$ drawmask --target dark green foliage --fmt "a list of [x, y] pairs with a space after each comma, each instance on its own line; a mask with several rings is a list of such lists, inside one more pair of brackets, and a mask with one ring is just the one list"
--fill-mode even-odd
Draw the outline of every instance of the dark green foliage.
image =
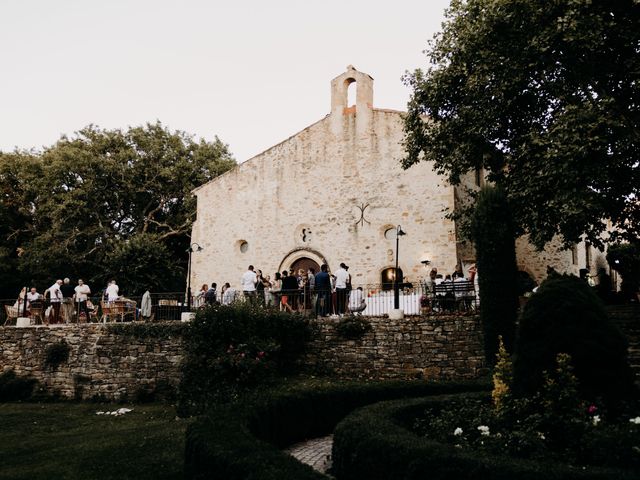
[[346, 339], [353, 340], [359, 339], [363, 337], [365, 333], [371, 330], [371, 325], [369, 321], [361, 317], [355, 316], [348, 316], [339, 320], [339, 321], [336, 325], [336, 330], [338, 335]]
[[338, 385], [316, 385], [260, 392], [235, 404], [220, 406], [207, 412], [207, 416], [196, 421], [188, 431], [185, 466], [186, 478], [198, 479], [203, 478], [231, 480], [251, 479], [256, 480], [271, 480], [290, 479], [301, 480], [326, 478], [281, 451], [281, 447], [306, 439], [329, 434], [340, 419], [357, 407], [386, 399], [483, 389], [487, 389], [488, 385], [475, 382], [451, 384], [431, 384], [423, 382], [383, 382], [361, 383], [348, 382]]
[[44, 364], [55, 370], [59, 365], [60, 365], [68, 360], [70, 351], [70, 347], [64, 340], [59, 342], [53, 343], [47, 346], [45, 350], [45, 355]]
[[185, 332], [189, 330], [189, 324], [180, 322], [168, 321], [169, 322], [153, 323], [111, 323], [106, 325], [106, 329], [110, 333], [142, 339], [149, 338], [157, 338], [159, 339], [177, 337], [183, 336]]
[[22, 400], [28, 400], [32, 396], [34, 388], [38, 383], [36, 379], [28, 377], [18, 377], [12, 369], [0, 374], [0, 402]]
[[609, 247], [607, 253], [607, 260], [611, 268], [617, 271], [622, 277], [622, 281], [621, 290], [627, 297], [637, 301], [635, 295], [640, 289], [640, 246], [637, 244], [617, 244]]
[[[601, 480], [613, 478], [628, 480], [637, 479], [637, 470], [613, 468], [595, 468], [581, 469], [547, 460], [537, 461], [510, 458], [500, 450], [501, 442], [512, 440], [496, 437], [482, 437], [477, 429], [480, 412], [477, 402], [479, 397], [473, 393], [454, 396], [446, 396], [409, 400], [382, 402], [357, 410], [339, 423], [334, 432], [333, 457], [333, 474], [341, 480], [422, 480], [426, 479], [469, 480], [481, 479], [496, 480], [538, 480], [542, 478], [549, 480]], [[448, 431], [452, 444], [415, 434], [410, 428], [426, 409], [434, 416], [451, 406], [447, 422], [444, 418], [440, 426]], [[460, 437], [453, 437], [456, 414], [461, 425], [477, 440], [495, 443], [496, 455], [470, 448]], [[524, 449], [532, 449], [533, 445], [523, 443]], [[467, 413], [471, 418], [458, 418]], [[456, 412], [456, 407], [460, 407], [460, 412]]]
[[125, 130], [104, 130], [91, 125], [68, 137], [64, 136], [56, 144], [41, 151], [0, 153], [0, 259], [0, 285], [35, 285], [40, 291], [58, 277], [82, 278], [96, 291], [111, 278], [116, 277], [122, 293], [130, 296], [140, 294], [146, 290], [178, 291], [183, 290], [187, 258], [186, 254], [196, 205], [192, 190], [236, 165], [226, 145], [216, 138], [213, 142], [198, 140], [181, 131], [172, 132], [159, 122]]
[[521, 317], [515, 352], [514, 371], [514, 393], [518, 396], [527, 396], [541, 390], [544, 381], [543, 371], [553, 371], [558, 353], [566, 353], [570, 355], [581, 393], [588, 399], [602, 398], [610, 404], [628, 396], [632, 393], [633, 379], [627, 358], [627, 344], [623, 335], [609, 320], [601, 302], [586, 282], [571, 276], [562, 276], [545, 281], [528, 302]]
[[312, 329], [309, 320], [301, 316], [253, 306], [247, 303], [229, 306], [216, 305], [199, 310], [189, 329], [184, 333], [185, 349], [185, 358], [180, 388], [179, 410], [183, 414], [195, 413], [218, 401], [232, 399], [240, 392], [270, 379], [277, 373], [291, 372], [311, 337]]
[[421, 161], [429, 161], [454, 184], [460, 183], [466, 173], [481, 169], [490, 181], [504, 188], [512, 207], [519, 233], [527, 233], [534, 244], [541, 247], [558, 235], [568, 248], [584, 236], [594, 246], [621, 238], [631, 241], [640, 238], [640, 169], [638, 163], [640, 116], [638, 101], [640, 94], [638, 44], [640, 40], [640, 3], [633, 0], [601, 1], [453, 0], [441, 31], [427, 49], [428, 67], [405, 77], [413, 91], [405, 121], [407, 155], [405, 166]]
[[470, 226], [476, 250], [481, 305], [480, 314], [484, 332], [485, 356], [489, 365], [494, 364], [498, 347], [498, 336], [502, 336], [506, 349], [512, 352], [515, 335], [515, 327], [518, 311], [518, 277], [515, 253], [515, 231], [510, 209], [506, 198], [501, 189], [493, 187], [484, 187], [479, 195]]

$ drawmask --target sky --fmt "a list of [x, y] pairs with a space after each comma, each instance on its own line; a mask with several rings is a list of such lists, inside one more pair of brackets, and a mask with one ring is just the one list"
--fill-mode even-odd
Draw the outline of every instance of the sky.
[[306, 0], [226, 0], [0, 0], [0, 151], [19, 149], [40, 149], [54, 144], [63, 134], [70, 135], [90, 124], [109, 129], [136, 126], [159, 120], [171, 130], [180, 130], [212, 142], [218, 135], [240, 163], [273, 146], [324, 117], [330, 110], [330, 81], [351, 66], [374, 77], [374, 107], [405, 110], [410, 92], [400, 79], [405, 72], [429, 66], [424, 52], [432, 36], [440, 30], [448, 0]]

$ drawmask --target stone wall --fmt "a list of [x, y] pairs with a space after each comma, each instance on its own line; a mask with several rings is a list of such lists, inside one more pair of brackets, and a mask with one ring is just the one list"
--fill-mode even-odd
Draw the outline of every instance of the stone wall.
[[[98, 398], [117, 400], [132, 399], [159, 389], [174, 389], [179, 382], [182, 353], [182, 342], [180, 338], [138, 338], [110, 333], [106, 327], [98, 325], [71, 325], [56, 327], [0, 328], [0, 373], [13, 369], [18, 376], [30, 376], [36, 379], [45, 393], [57, 394], [65, 398], [87, 399]], [[46, 365], [47, 347], [65, 341], [69, 347], [69, 359], [55, 368]]]
[[340, 337], [336, 330], [337, 319], [324, 319], [319, 325], [321, 334], [313, 343], [305, 361], [310, 366], [345, 377], [360, 378], [414, 378], [437, 379], [471, 379], [487, 373], [485, 365], [482, 338], [482, 328], [478, 317], [462, 316], [436, 317], [407, 317], [401, 320], [391, 320], [384, 318], [370, 318], [372, 329], [359, 340], [346, 340]]
[[[110, 332], [108, 328], [98, 325], [70, 325], [61, 327], [0, 328], [0, 372], [14, 370], [18, 376], [36, 378], [45, 393], [56, 393], [65, 398], [121, 400], [132, 399], [161, 388], [175, 389], [180, 379], [180, 365], [183, 355], [181, 338], [176, 335], [164, 338], [133, 336]], [[336, 328], [339, 319], [326, 318], [317, 322], [319, 334], [311, 344], [303, 363], [311, 369], [345, 378], [414, 378], [437, 379], [472, 379], [487, 373], [483, 352], [481, 323], [478, 317], [464, 316], [407, 317], [402, 320], [391, 320], [384, 318], [367, 318], [373, 328], [359, 340], [345, 340], [338, 335]], [[629, 357], [637, 378], [640, 378], [640, 307], [609, 307], [610, 317], [627, 336], [629, 343]], [[55, 368], [45, 365], [46, 347], [63, 341], [70, 345], [69, 359]]]

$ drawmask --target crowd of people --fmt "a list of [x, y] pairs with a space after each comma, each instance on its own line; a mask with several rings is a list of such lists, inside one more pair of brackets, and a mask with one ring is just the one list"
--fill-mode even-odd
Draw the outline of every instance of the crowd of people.
[[[18, 316], [36, 316], [46, 324], [53, 324], [77, 322], [85, 322], [89, 320], [92, 314], [97, 313], [97, 308], [90, 299], [91, 289], [82, 279], [78, 279], [76, 286], [72, 285], [69, 278], [57, 279], [51, 286], [45, 289], [43, 293], [39, 293], [36, 287], [31, 287], [28, 292], [25, 286], [19, 294], [18, 298], [13, 306]], [[111, 280], [102, 292], [102, 297], [106, 302], [111, 303], [121, 299], [118, 286], [115, 280]]]
[[361, 287], [353, 289], [351, 285], [351, 276], [348, 271], [349, 267], [341, 262], [340, 268], [332, 274], [326, 264], [321, 265], [319, 273], [313, 268], [293, 270], [293, 268], [265, 276], [262, 271], [250, 265], [240, 280], [241, 292], [237, 291], [226, 281], [218, 295], [217, 284], [203, 285], [193, 301], [197, 307], [215, 303], [227, 305], [242, 297], [246, 301], [289, 312], [305, 312], [314, 311], [318, 316], [340, 315], [362, 312], [366, 307], [363, 291]]

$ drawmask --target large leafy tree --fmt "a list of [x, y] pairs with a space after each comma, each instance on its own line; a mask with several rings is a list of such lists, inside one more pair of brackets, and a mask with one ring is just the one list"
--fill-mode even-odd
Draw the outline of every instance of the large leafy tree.
[[603, 1], [587, 0], [552, 0], [541, 2], [526, 0], [453, 0], [441, 33], [436, 36], [427, 51], [431, 66], [425, 71], [418, 70], [404, 78], [413, 91], [405, 124], [407, 155], [404, 167], [423, 160], [433, 161], [436, 169], [457, 185], [466, 172], [481, 169], [506, 192], [520, 233], [528, 233], [536, 246], [541, 247], [558, 234], [567, 246], [583, 237], [599, 247], [603, 242], [603, 233], [608, 231], [613, 235], [604, 239], [638, 241], [640, 236], [640, 3], [636, 0]]
[[62, 137], [56, 144], [40, 153], [20, 152], [2, 155], [0, 159], [0, 187], [5, 194], [0, 205], [0, 216], [9, 215], [11, 220], [0, 234], [0, 255], [6, 255], [25, 280], [43, 284], [62, 276], [81, 277], [99, 287], [111, 276], [116, 276], [129, 295], [144, 287], [167, 291], [181, 288], [184, 281], [184, 267], [192, 222], [195, 214], [195, 200], [190, 193], [192, 189], [231, 168], [235, 163], [226, 145], [216, 138], [215, 142], [198, 141], [183, 132], [172, 132], [157, 123], [126, 130], [103, 130], [91, 125], [70, 138]]

